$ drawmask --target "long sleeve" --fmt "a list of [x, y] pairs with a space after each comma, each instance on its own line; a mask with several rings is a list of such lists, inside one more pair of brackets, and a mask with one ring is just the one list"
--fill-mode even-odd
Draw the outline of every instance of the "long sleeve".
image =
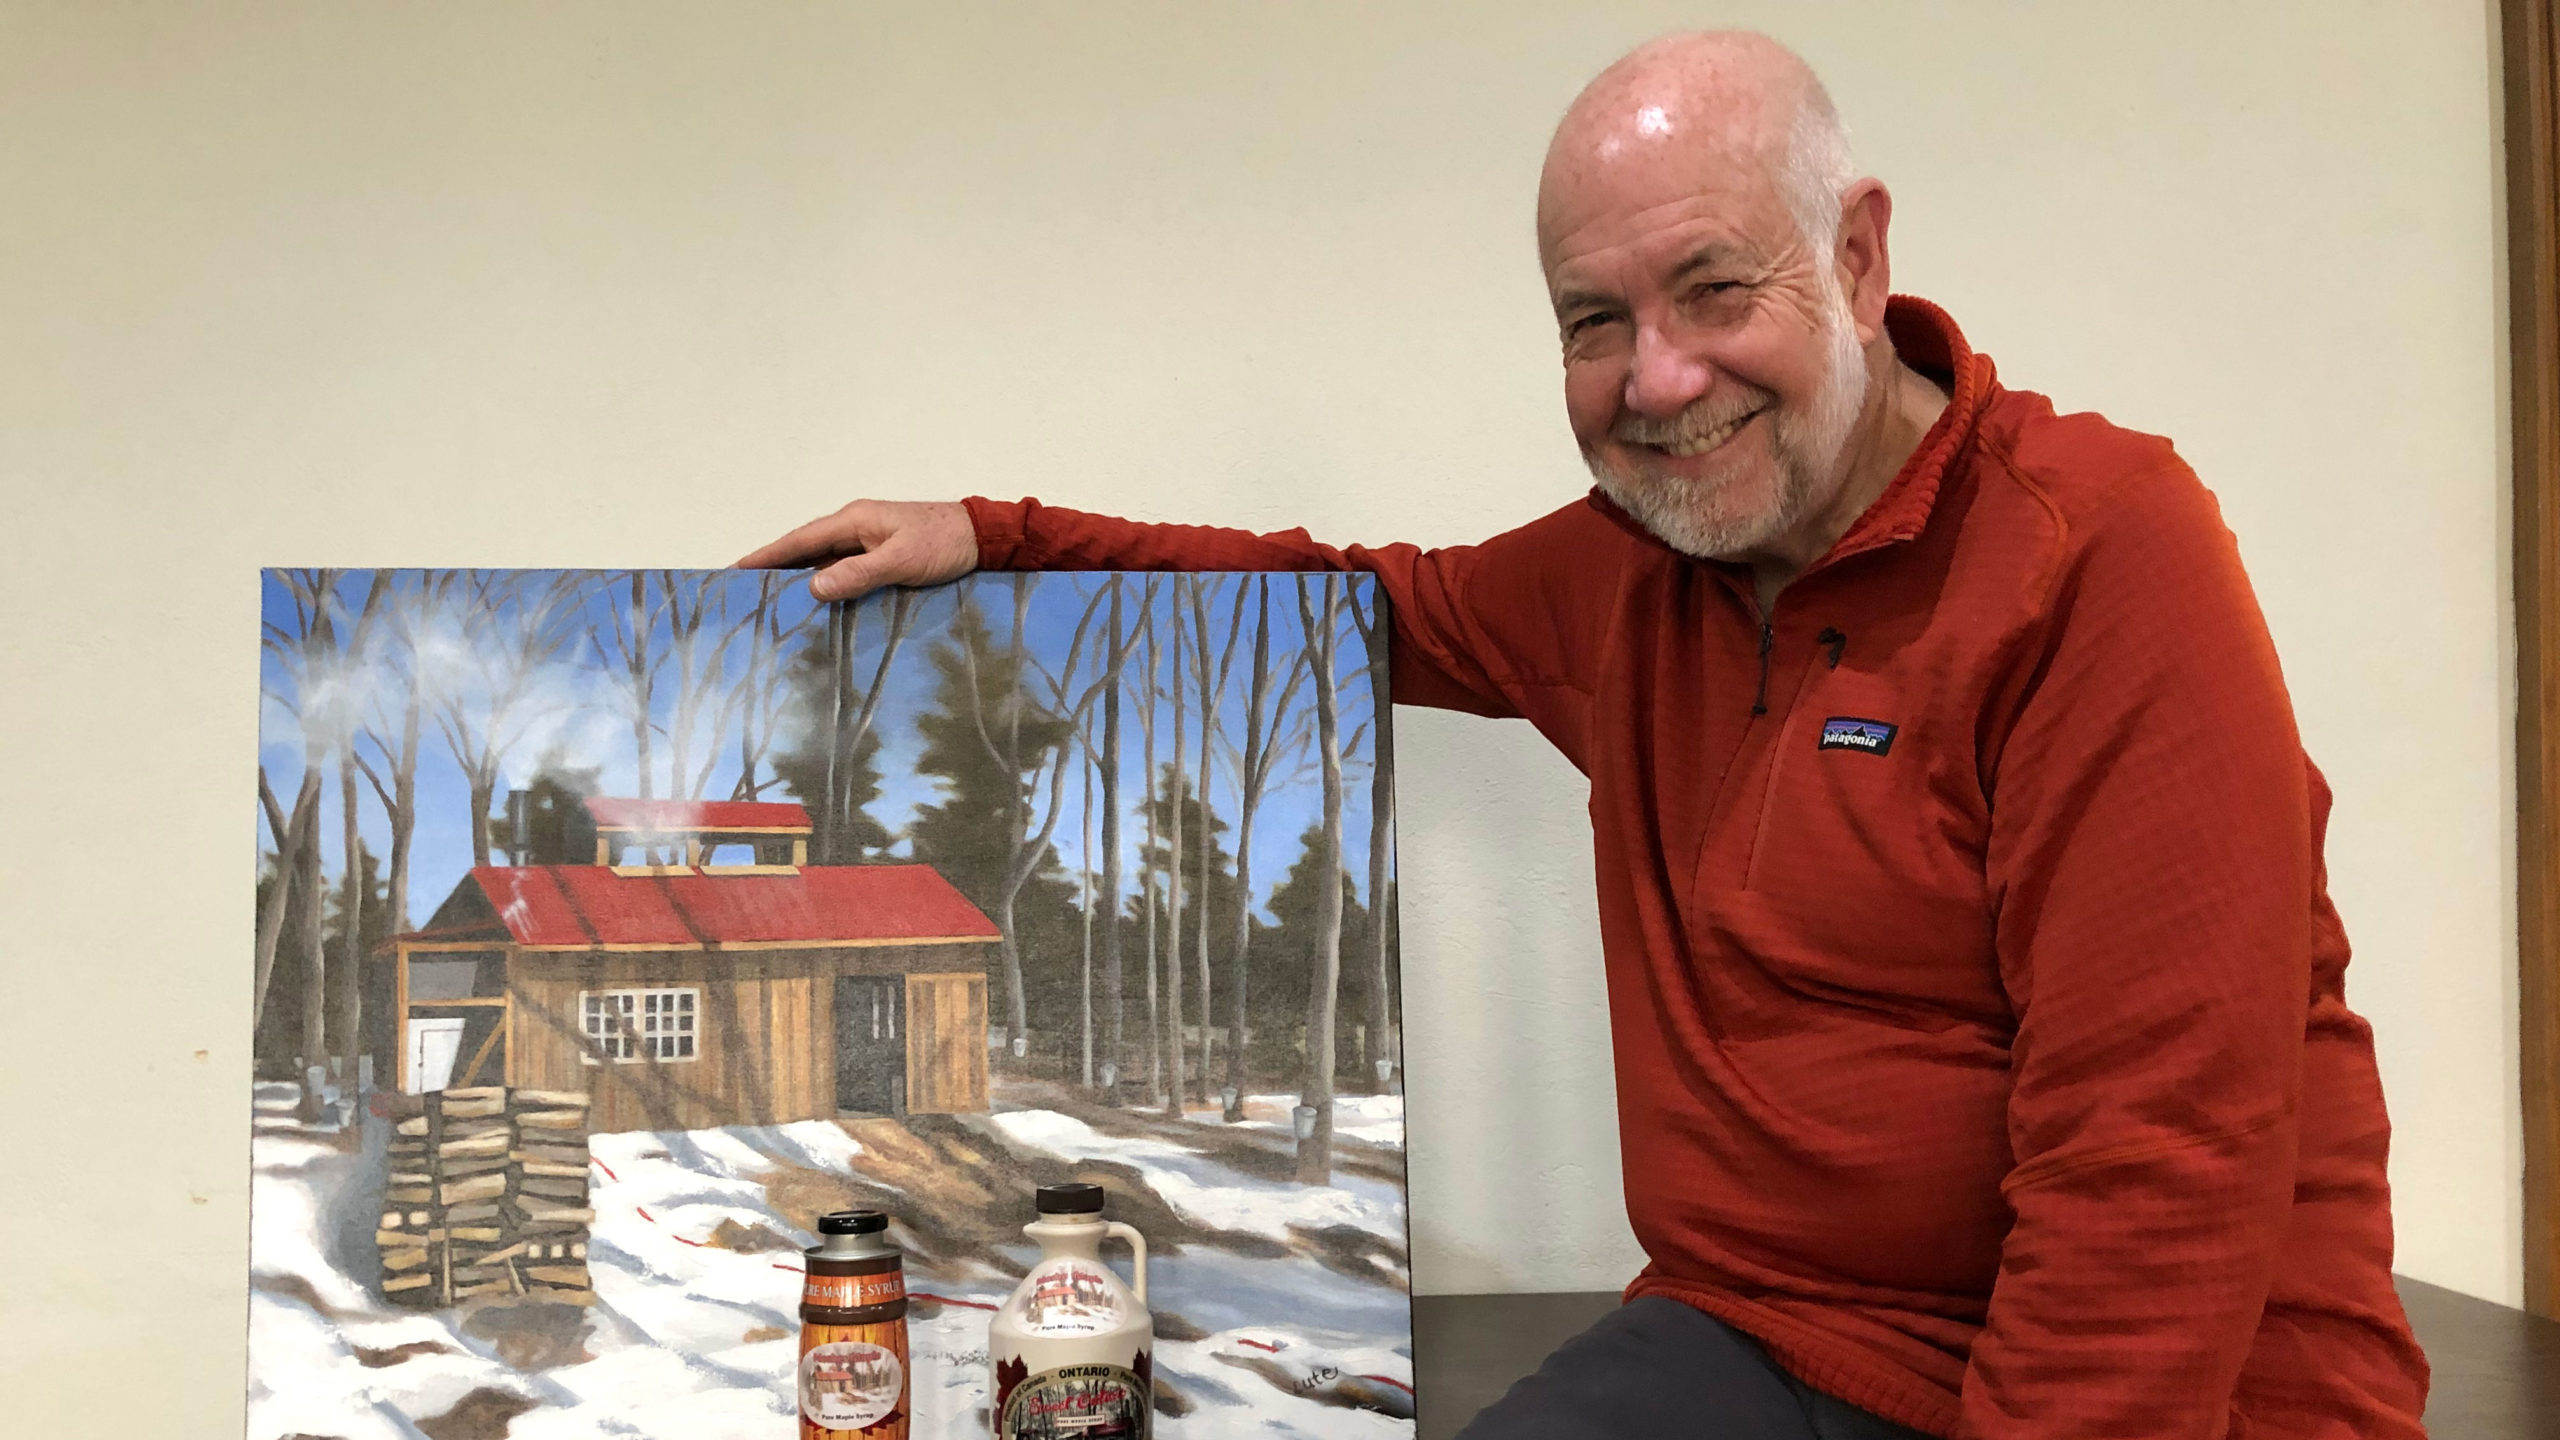
[[983, 569], [1098, 569], [1218, 571], [1337, 570], [1371, 573], [1386, 593], [1393, 621], [1392, 680], [1396, 702], [1529, 719], [1579, 763], [1593, 670], [1600, 662], [1614, 587], [1609, 578], [1628, 542], [1584, 501], [1479, 545], [1424, 550], [1408, 544], [1338, 547], [1317, 543], [1302, 530], [1265, 534], [1211, 527], [1139, 523], [1039, 503], [972, 498], [965, 502], [974, 522]]
[[2265, 1301], [2294, 1195], [2297, 1113], [2311, 970], [2307, 921], [2318, 873], [2306, 764], [2266, 626], [2212, 498], [2184, 467], [2127, 481], [2063, 548], [2042, 621], [2021, 643], [2019, 698], [1993, 764], [1989, 855], [2000, 973], [2018, 1019], [2006, 1120], [2015, 1164], [2002, 1189], [2016, 1216], [1962, 1389], [1964, 1433], [1971, 1440], [2221, 1437]]

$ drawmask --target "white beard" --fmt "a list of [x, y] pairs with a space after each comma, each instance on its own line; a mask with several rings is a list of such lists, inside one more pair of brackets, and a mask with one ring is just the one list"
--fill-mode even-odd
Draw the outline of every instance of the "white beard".
[[[1586, 463], [1602, 492], [1671, 548], [1699, 558], [1730, 558], [1753, 552], [1792, 529], [1836, 487], [1838, 467], [1863, 406], [1869, 377], [1845, 298], [1835, 283], [1830, 289], [1824, 322], [1826, 354], [1823, 383], [1809, 402], [1771, 411], [1771, 447], [1777, 468], [1774, 502], [1758, 512], [1737, 509], [1723, 484], [1702, 485], [1684, 477], [1641, 469], [1628, 474], [1611, 468], [1598, 454], [1585, 450]], [[1730, 399], [1699, 400], [1673, 424], [1709, 429], [1691, 418], [1700, 407], [1731, 405]], [[1643, 434], [1619, 438], [1644, 440]]]

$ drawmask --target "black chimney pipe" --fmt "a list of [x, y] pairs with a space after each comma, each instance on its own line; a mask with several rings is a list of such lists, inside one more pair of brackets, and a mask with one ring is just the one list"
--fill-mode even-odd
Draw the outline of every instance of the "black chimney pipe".
[[507, 803], [507, 816], [510, 834], [509, 849], [513, 866], [522, 867], [529, 863], [528, 808], [529, 790], [515, 787], [509, 791]]

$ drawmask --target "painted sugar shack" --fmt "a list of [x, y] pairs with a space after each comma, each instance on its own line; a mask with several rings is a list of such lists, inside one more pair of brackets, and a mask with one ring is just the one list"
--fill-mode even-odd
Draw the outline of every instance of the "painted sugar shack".
[[412, 1093], [483, 1084], [593, 1094], [592, 1129], [604, 1131], [777, 1123], [850, 1114], [971, 1113], [988, 1109], [986, 957], [999, 929], [930, 865], [813, 866], [807, 863], [811, 819], [797, 803], [584, 800], [594, 864], [505, 864], [472, 869], [424, 928], [390, 941], [400, 1090]]

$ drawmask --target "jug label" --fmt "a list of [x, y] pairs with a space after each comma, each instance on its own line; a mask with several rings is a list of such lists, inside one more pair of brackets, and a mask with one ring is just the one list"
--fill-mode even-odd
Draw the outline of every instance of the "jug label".
[[804, 1418], [823, 1430], [863, 1430], [888, 1417], [897, 1406], [903, 1387], [903, 1367], [897, 1355], [886, 1347], [859, 1341], [837, 1341], [814, 1346], [802, 1356], [799, 1375], [800, 1402]]
[[1128, 1317], [1109, 1275], [1094, 1267], [1070, 1263], [1044, 1268], [1038, 1275], [1024, 1305], [1023, 1320], [1026, 1330], [1046, 1336], [1097, 1334], [1118, 1329]]
[[1151, 1409], [1149, 1387], [1135, 1371], [1108, 1364], [1079, 1364], [1042, 1371], [1011, 1387], [1004, 1400], [997, 1433], [1004, 1440], [1142, 1440], [1150, 1434]]

